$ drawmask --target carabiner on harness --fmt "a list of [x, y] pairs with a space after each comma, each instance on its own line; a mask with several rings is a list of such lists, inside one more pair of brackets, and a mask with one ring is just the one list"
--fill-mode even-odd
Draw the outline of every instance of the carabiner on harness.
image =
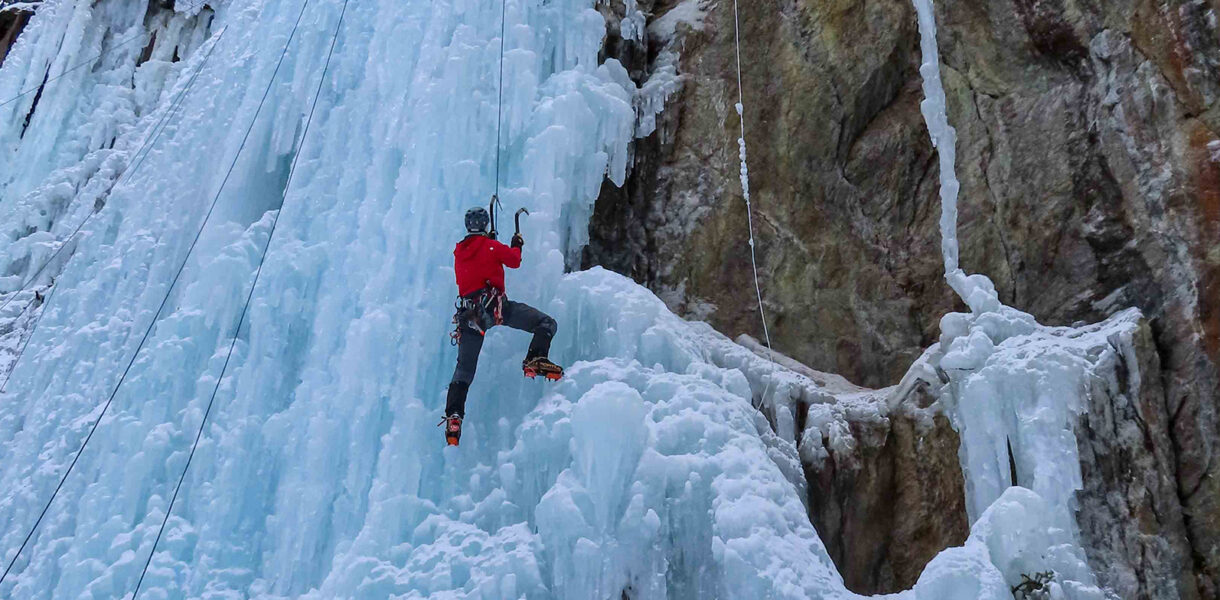
[[451, 340], [454, 345], [460, 344], [461, 330], [464, 325], [484, 336], [491, 327], [503, 324], [503, 305], [505, 294], [493, 286], [489, 285], [473, 294], [459, 298], [455, 306], [456, 310], [453, 320], [456, 329], [451, 335]]

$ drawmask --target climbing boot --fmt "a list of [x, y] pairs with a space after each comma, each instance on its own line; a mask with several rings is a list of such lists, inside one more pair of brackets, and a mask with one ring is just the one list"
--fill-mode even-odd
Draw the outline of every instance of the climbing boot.
[[533, 379], [540, 375], [551, 381], [558, 381], [563, 377], [564, 371], [562, 367], [552, 362], [547, 357], [536, 357], [523, 362], [523, 367], [524, 375], [529, 378]]
[[444, 426], [447, 445], [452, 446], [458, 446], [461, 434], [461, 430], [463, 418], [455, 414], [442, 419], [440, 425]]

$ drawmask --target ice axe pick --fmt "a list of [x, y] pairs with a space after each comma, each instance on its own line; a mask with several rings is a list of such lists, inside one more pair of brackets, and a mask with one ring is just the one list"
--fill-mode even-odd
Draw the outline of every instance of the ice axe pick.
[[523, 213], [528, 216], [530, 213], [525, 207], [518, 209], [514, 216], [515, 230], [515, 234], [520, 235], [520, 218]]

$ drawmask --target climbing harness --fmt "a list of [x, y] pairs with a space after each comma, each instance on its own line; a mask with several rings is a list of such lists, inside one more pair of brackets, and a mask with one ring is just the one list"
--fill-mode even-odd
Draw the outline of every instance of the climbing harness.
[[[110, 192], [129, 181], [150, 154], [153, 147], [167, 128], [171, 119], [183, 104], [185, 99], [209, 61], [214, 50], [223, 38], [228, 27], [221, 30], [203, 56], [198, 66], [181, 91], [177, 94], [152, 128], [151, 132], [133, 156], [137, 159], [129, 165], [110, 187]], [[38, 280], [48, 266], [52, 264], [80, 233], [84, 227], [99, 211], [91, 211], [58, 246], [48, 259], [43, 262], [27, 280], [0, 305], [0, 312]], [[0, 387], [0, 392], [4, 392], [13, 373], [20, 362], [40, 323], [55, 289], [54, 286], [45, 298], [38, 298], [38, 292], [22, 311], [27, 310], [39, 301], [44, 308], [39, 314], [21, 346]]]
[[6, 578], [42, 521], [72, 471], [94, 435], [143, 348], [160, 316], [168, 304], [170, 298], [222, 194], [251, 135], [255, 123], [264, 106], [272, 88], [276, 77], [284, 61], [290, 44], [300, 24], [304, 11], [310, 0], [304, 0], [301, 11], [281, 54], [262, 97], [230, 165], [193, 240], [187, 250], [186, 255], [171, 281], [164, 296], [141, 338], [135, 350], [99, 414], [94, 420], [84, 441], [33, 525], [17, 551], [0, 577], [0, 584]]
[[[767, 324], [759, 280], [755, 249], [755, 241], [752, 220], [752, 211], [750, 195], [747, 159], [741, 60], [740, 25], [738, 2], [734, 0], [733, 4], [734, 16], [734, 32], [738, 101], [735, 108], [739, 117], [740, 135], [738, 139], [740, 167], [740, 178], [747, 211], [750, 255], [759, 312], [773, 375], [777, 367]], [[765, 399], [770, 387], [772, 377], [769, 377], [760, 402]]]
[[[241, 327], [246, 317], [275, 233], [285, 203], [309, 132], [345, 15], [349, 0], [344, 0], [340, 14], [334, 30], [324, 65], [301, 136], [300, 143], [292, 161], [281, 199], [280, 207], [275, 213], [252, 283], [232, 336], [232, 340], [220, 372], [217, 378], [191, 449], [164, 516], [152, 549], [151, 549], [132, 597], [135, 600], [164, 531], [196, 451], [233, 354]], [[309, 0], [305, 0], [292, 33], [294, 35]], [[288, 46], [286, 44], [284, 52], [286, 54]], [[290, 34], [289, 44], [292, 38]]]
[[487, 282], [487, 286], [466, 296], [459, 297], [455, 307], [456, 311], [452, 321], [456, 326], [454, 332], [450, 335], [453, 346], [460, 344], [462, 326], [464, 325], [480, 334], [485, 336], [487, 330], [503, 324], [503, 304], [506, 297], [505, 293]]

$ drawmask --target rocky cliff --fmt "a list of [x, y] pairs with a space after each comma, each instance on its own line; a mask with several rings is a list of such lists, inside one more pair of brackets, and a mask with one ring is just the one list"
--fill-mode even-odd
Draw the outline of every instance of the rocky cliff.
[[[1079, 426], [1085, 486], [1080, 520], [1099, 576], [1116, 588], [1137, 590], [1144, 597], [1210, 597], [1220, 591], [1220, 236], [1220, 1], [947, 0], [936, 5], [950, 120], [959, 129], [962, 266], [992, 276], [1004, 301], [1051, 325], [1098, 321], [1126, 307], [1139, 307], [1149, 322], [1141, 342], [1139, 393], [1095, 394], [1089, 417]], [[895, 383], [938, 334], [938, 318], [958, 307], [940, 272], [936, 157], [919, 112], [918, 33], [908, 0], [741, 0], [742, 75], [761, 283], [776, 348], [801, 362], [873, 388]], [[737, 178], [733, 4], [700, 0], [607, 2], [607, 56], [621, 60], [643, 90], [632, 174], [623, 189], [607, 185], [598, 201], [583, 262], [616, 269], [653, 288], [677, 311], [729, 333], [761, 333], [746, 243], [746, 212]], [[876, 545], [855, 560], [827, 540], [848, 581], [864, 592], [897, 589], [913, 568]], [[835, 511], [811, 503], [811, 515], [825, 538], [847, 526], [833, 521], [866, 496], [843, 495], [842, 475], [810, 472], [810, 495], [841, 499]], [[855, 460], [907, 455], [886, 435]], [[1090, 517], [1087, 499], [1129, 505], [1098, 521]], [[1112, 520], [1124, 510], [1145, 526], [1122, 534]], [[947, 449], [955, 446], [943, 432], [920, 434]], [[1179, 563], [1185, 572], [1172, 577], [1149, 566]], [[1157, 539], [1157, 552], [1136, 547], [1142, 535]], [[1164, 480], [1137, 481], [1134, 473], [1163, 473]], [[1143, 552], [1146, 562], [1106, 561]], [[928, 462], [945, 464], [945, 449]]]

